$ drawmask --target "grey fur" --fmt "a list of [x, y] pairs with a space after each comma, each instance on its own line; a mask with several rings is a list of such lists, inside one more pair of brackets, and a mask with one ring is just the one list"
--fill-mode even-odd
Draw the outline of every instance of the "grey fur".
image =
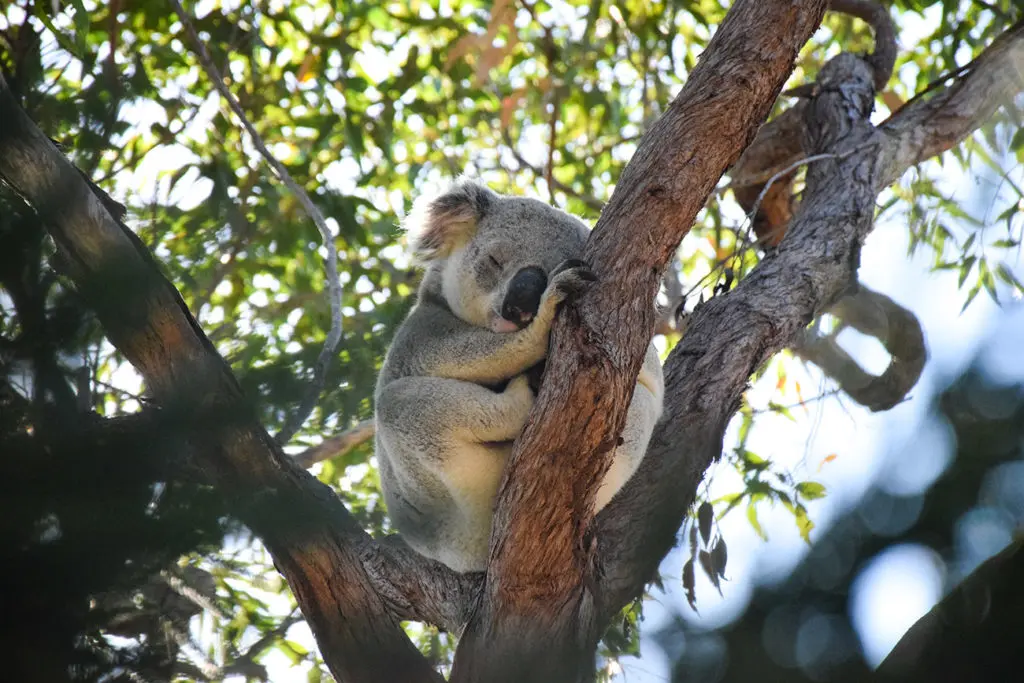
[[[535, 401], [525, 373], [546, 356], [551, 323], [559, 303], [586, 288], [593, 279], [586, 267], [571, 262], [581, 257], [588, 230], [580, 220], [536, 200], [501, 196], [472, 181], [460, 180], [438, 198], [418, 201], [406, 225], [414, 254], [426, 269], [414, 308], [400, 327], [384, 361], [376, 389], [376, 449], [384, 498], [392, 522], [412, 548], [459, 571], [485, 569], [494, 500], [504, 465]], [[648, 351], [627, 416], [623, 438], [597, 496], [596, 508], [604, 506], [638, 466], [661, 411], [664, 388], [660, 362], [652, 344]], [[509, 282], [515, 273], [527, 266], [540, 267], [549, 278], [534, 319], [524, 328], [508, 332], [499, 314]]]

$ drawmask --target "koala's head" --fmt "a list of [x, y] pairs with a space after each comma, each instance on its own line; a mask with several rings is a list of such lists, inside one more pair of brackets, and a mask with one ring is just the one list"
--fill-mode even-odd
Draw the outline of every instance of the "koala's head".
[[423, 290], [442, 297], [455, 315], [469, 323], [498, 332], [511, 332], [527, 326], [535, 315], [552, 270], [565, 259], [580, 258], [589, 229], [579, 220], [538, 200], [500, 195], [471, 180], [461, 179], [435, 198], [421, 198], [404, 224], [414, 256], [426, 269]]

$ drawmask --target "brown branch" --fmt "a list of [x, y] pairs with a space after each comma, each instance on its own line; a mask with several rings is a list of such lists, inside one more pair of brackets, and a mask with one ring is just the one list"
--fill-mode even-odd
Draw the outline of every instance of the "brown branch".
[[803, 103], [798, 103], [767, 123], [730, 171], [732, 190], [737, 201], [750, 218], [754, 233], [763, 244], [770, 247], [778, 246], [791, 219], [794, 210], [792, 185], [796, 173], [795, 169], [774, 182], [768, 192], [759, 200], [765, 184], [805, 156], [799, 141], [803, 127]]
[[499, 490], [484, 597], [458, 646], [452, 681], [581, 680], [593, 676], [593, 652], [602, 626], [593, 597], [595, 548], [588, 530], [596, 483], [608, 464], [607, 456], [622, 429], [633, 386], [656, 321], [654, 302], [664, 268], [711, 191], [763, 122], [793, 65], [800, 47], [821, 22], [825, 1], [739, 0], [732, 7], [676, 100], [643, 138], [587, 243], [586, 254], [600, 280], [578, 304], [567, 307], [554, 325], [545, 379], [525, 430], [516, 443]]
[[605, 592], [602, 610], [608, 616], [641, 592], [671, 544], [707, 466], [720, 456], [724, 432], [753, 371], [780, 349], [791, 343], [812, 319], [845, 292], [852, 282], [860, 242], [870, 229], [875, 196], [873, 185], [863, 180], [872, 178], [876, 147], [863, 144], [876, 135], [867, 120], [873, 95], [871, 69], [861, 60], [845, 53], [830, 62], [821, 72], [822, 93], [806, 107], [806, 125], [813, 131], [808, 153], [833, 153], [838, 158], [809, 165], [806, 195], [784, 241], [727, 295], [713, 298], [692, 315], [688, 330], [666, 363], [666, 412], [640, 469], [619, 497], [599, 516], [597, 536], [602, 546], [601, 566]]
[[[374, 544], [330, 490], [294, 464], [253, 417], [230, 370], [198, 326], [179, 295], [134, 234], [113, 219], [77, 172], [20, 109], [5, 82], [0, 78], [0, 176], [36, 209], [54, 240], [71, 279], [93, 308], [112, 342], [145, 378], [148, 391], [167, 414], [182, 419], [182, 449], [194, 455], [194, 464], [233, 501], [240, 516], [261, 536], [291, 587], [318, 640], [323, 657], [336, 678], [342, 681], [436, 681], [439, 677], [413, 645], [378, 592], [390, 591], [402, 595], [433, 596], [432, 581], [456, 578], [424, 562], [413, 572], [406, 557], [391, 560], [391, 555]], [[363, 565], [363, 555], [377, 552], [395, 585], [381, 588]], [[417, 604], [420, 614], [443, 613], [451, 607]]]
[[1024, 543], [1018, 538], [1004, 550], [985, 561], [908, 630], [871, 677], [870, 681], [899, 681], [903, 683], [977, 680], [981, 671], [1019, 671], [1021, 663], [1019, 632], [1020, 616], [1024, 601], [1021, 578], [1024, 574]]
[[370, 419], [361, 422], [340, 434], [324, 439], [321, 443], [293, 456], [294, 462], [300, 467], [306, 469], [319, 462], [344, 456], [373, 437], [375, 432], [374, 421]]

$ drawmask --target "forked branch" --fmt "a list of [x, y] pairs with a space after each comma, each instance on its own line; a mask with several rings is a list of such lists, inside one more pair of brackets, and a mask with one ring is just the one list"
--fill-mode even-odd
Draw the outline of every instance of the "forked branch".
[[[602, 582], [602, 615], [609, 617], [639, 593], [669, 548], [708, 465], [720, 456], [724, 432], [753, 371], [778, 350], [793, 343], [812, 320], [852, 290], [861, 246], [871, 228], [876, 196], [910, 166], [961, 141], [1024, 88], [1019, 69], [1024, 60], [1024, 30], [1019, 22], [995, 42], [960, 79], [928, 100], [908, 105], [889, 123], [876, 130], [868, 120], [874, 95], [872, 66], [852, 55], [842, 54], [823, 68], [815, 93], [805, 104], [803, 145], [806, 153], [834, 153], [836, 157], [809, 166], [804, 196], [783, 240], [731, 293], [713, 299], [692, 315], [687, 332], [666, 362], [666, 412], [640, 469], [617, 498], [598, 515], [595, 535], [601, 546], [597, 572]], [[936, 134], [938, 141], [930, 141], [922, 130]]]

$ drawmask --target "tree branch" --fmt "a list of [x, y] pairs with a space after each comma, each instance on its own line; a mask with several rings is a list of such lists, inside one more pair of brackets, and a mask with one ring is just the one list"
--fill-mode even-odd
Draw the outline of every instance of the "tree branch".
[[459, 644], [452, 681], [583, 680], [593, 676], [593, 652], [602, 626], [594, 602], [594, 550], [589, 528], [594, 493], [622, 427], [637, 374], [656, 321], [655, 300], [663, 270], [718, 180], [757, 132], [791, 69], [798, 51], [820, 22], [825, 1], [737, 0], [677, 99], [644, 137], [588, 241], [586, 254], [600, 280], [578, 304], [566, 307], [554, 326], [545, 378], [528, 424], [516, 444], [499, 489], [484, 597]]
[[341, 433], [323, 440], [320, 444], [311, 447], [293, 456], [294, 462], [299, 466], [306, 469], [319, 462], [344, 456], [373, 437], [375, 432], [374, 420], [363, 420], [353, 427]]
[[942, 153], [959, 143], [992, 116], [1001, 105], [1015, 97], [1024, 87], [1024, 18], [1016, 23], [965, 68], [954, 82], [931, 97], [918, 99], [905, 105], [879, 127], [889, 138], [890, 153], [885, 171], [877, 180], [883, 188], [896, 181], [906, 169]]
[[196, 54], [213, 85], [229, 105], [249, 135], [252, 143], [277, 176], [298, 199], [304, 210], [316, 225], [327, 253], [325, 265], [331, 320], [331, 326], [317, 360], [310, 386], [298, 409], [289, 416], [276, 438], [279, 443], [286, 444], [301, 427], [315, 406], [324, 388], [327, 370], [338, 348], [342, 334], [342, 292], [338, 271], [338, 254], [333, 235], [322, 214], [306, 192], [292, 177], [285, 167], [271, 153], [254, 127], [249, 121], [241, 105], [224, 83], [224, 79], [197, 33], [189, 13], [184, 9], [179, 0], [170, 0], [193, 44]]
[[[731, 183], [735, 198], [750, 218], [753, 230], [759, 241], [765, 247], [775, 247], [782, 239], [795, 208], [792, 186], [798, 166], [808, 158], [802, 148], [801, 137], [804, 125], [804, 104], [798, 101], [794, 106], [781, 113], [763, 126], [755, 139], [730, 171]], [[871, 26], [875, 36], [874, 51], [864, 59], [872, 69], [876, 91], [880, 91], [890, 79], [897, 53], [894, 24], [886, 9], [874, 0], [831, 0], [829, 10], [860, 18]], [[813, 91], [813, 85], [807, 85], [789, 92], [793, 94]]]
[[[804, 148], [807, 154], [834, 153], [837, 157], [810, 165], [803, 200], [778, 249], [770, 254], [728, 295], [716, 297], [693, 313], [687, 332], [666, 363], [666, 409], [641, 468], [615, 500], [598, 516], [596, 536], [600, 541], [599, 574], [603, 579], [602, 614], [608, 617], [641, 592], [671, 545], [707, 466], [720, 456], [724, 432], [753, 371], [780, 349], [793, 342], [815, 317], [841, 298], [854, 283], [860, 247], [872, 225], [875, 196], [911, 164], [944, 150], [967, 135], [1019, 87], [1013, 65], [1020, 62], [1020, 27], [1018, 23], [977, 60], [977, 66], [959, 82], [925, 104], [899, 111], [900, 124], [874, 129], [867, 120], [873, 97], [873, 68], [850, 54], [841, 54], [822, 69], [815, 95], [804, 106]], [[940, 146], [925, 141], [918, 127], [927, 128], [945, 140]]]
[[871, 67], [874, 79], [874, 88], [876, 92], [882, 91], [891, 78], [898, 50], [894, 23], [887, 8], [875, 0], [830, 0], [829, 7], [830, 11], [843, 13], [862, 20], [871, 26], [875, 37], [875, 45], [872, 53], [864, 57], [865, 62]]
[[[147, 390], [164, 411], [182, 420], [182, 450], [194, 454], [194, 464], [230, 498], [241, 516], [262, 538], [288, 581], [317, 638], [324, 660], [339, 681], [436, 681], [439, 677], [409, 640], [379, 593], [424, 597], [416, 613], [442, 624], [452, 606], [431, 604], [428, 599], [440, 592], [434, 581], [446, 586], [460, 583], [451, 571], [377, 548], [330, 490], [296, 465], [258, 423], [247, 406], [233, 374], [193, 319], [177, 291], [161, 274], [152, 257], [132, 232], [114, 220], [77, 172], [19, 108], [5, 81], [0, 77], [0, 176], [36, 209], [55, 242], [70, 278], [93, 308], [110, 339], [146, 380]], [[375, 585], [385, 573], [365, 569], [362, 558], [380, 552], [378, 561], [393, 585]]]
[[908, 630], [872, 676], [870, 681], [898, 681], [905, 683], [975, 680], [981, 671], [1019, 671], [1021, 664], [1019, 634], [1020, 612], [1024, 605], [1024, 593], [1020, 579], [1024, 572], [1024, 543], [1018, 538], [1004, 550], [985, 561]]
[[[855, 293], [843, 298], [827, 311], [841, 322], [828, 336], [819, 336], [810, 327], [805, 331], [803, 338], [790, 348], [801, 359], [813, 363], [837, 383], [844, 392], [858, 403], [874, 411], [888, 410], [904, 399], [919, 379], [927, 357], [924, 335], [920, 323], [914, 314], [896, 303], [889, 297], [860, 285]], [[866, 373], [837, 343], [838, 333], [846, 327], [850, 327], [879, 340], [890, 354], [891, 362], [882, 375], [876, 376]]]

